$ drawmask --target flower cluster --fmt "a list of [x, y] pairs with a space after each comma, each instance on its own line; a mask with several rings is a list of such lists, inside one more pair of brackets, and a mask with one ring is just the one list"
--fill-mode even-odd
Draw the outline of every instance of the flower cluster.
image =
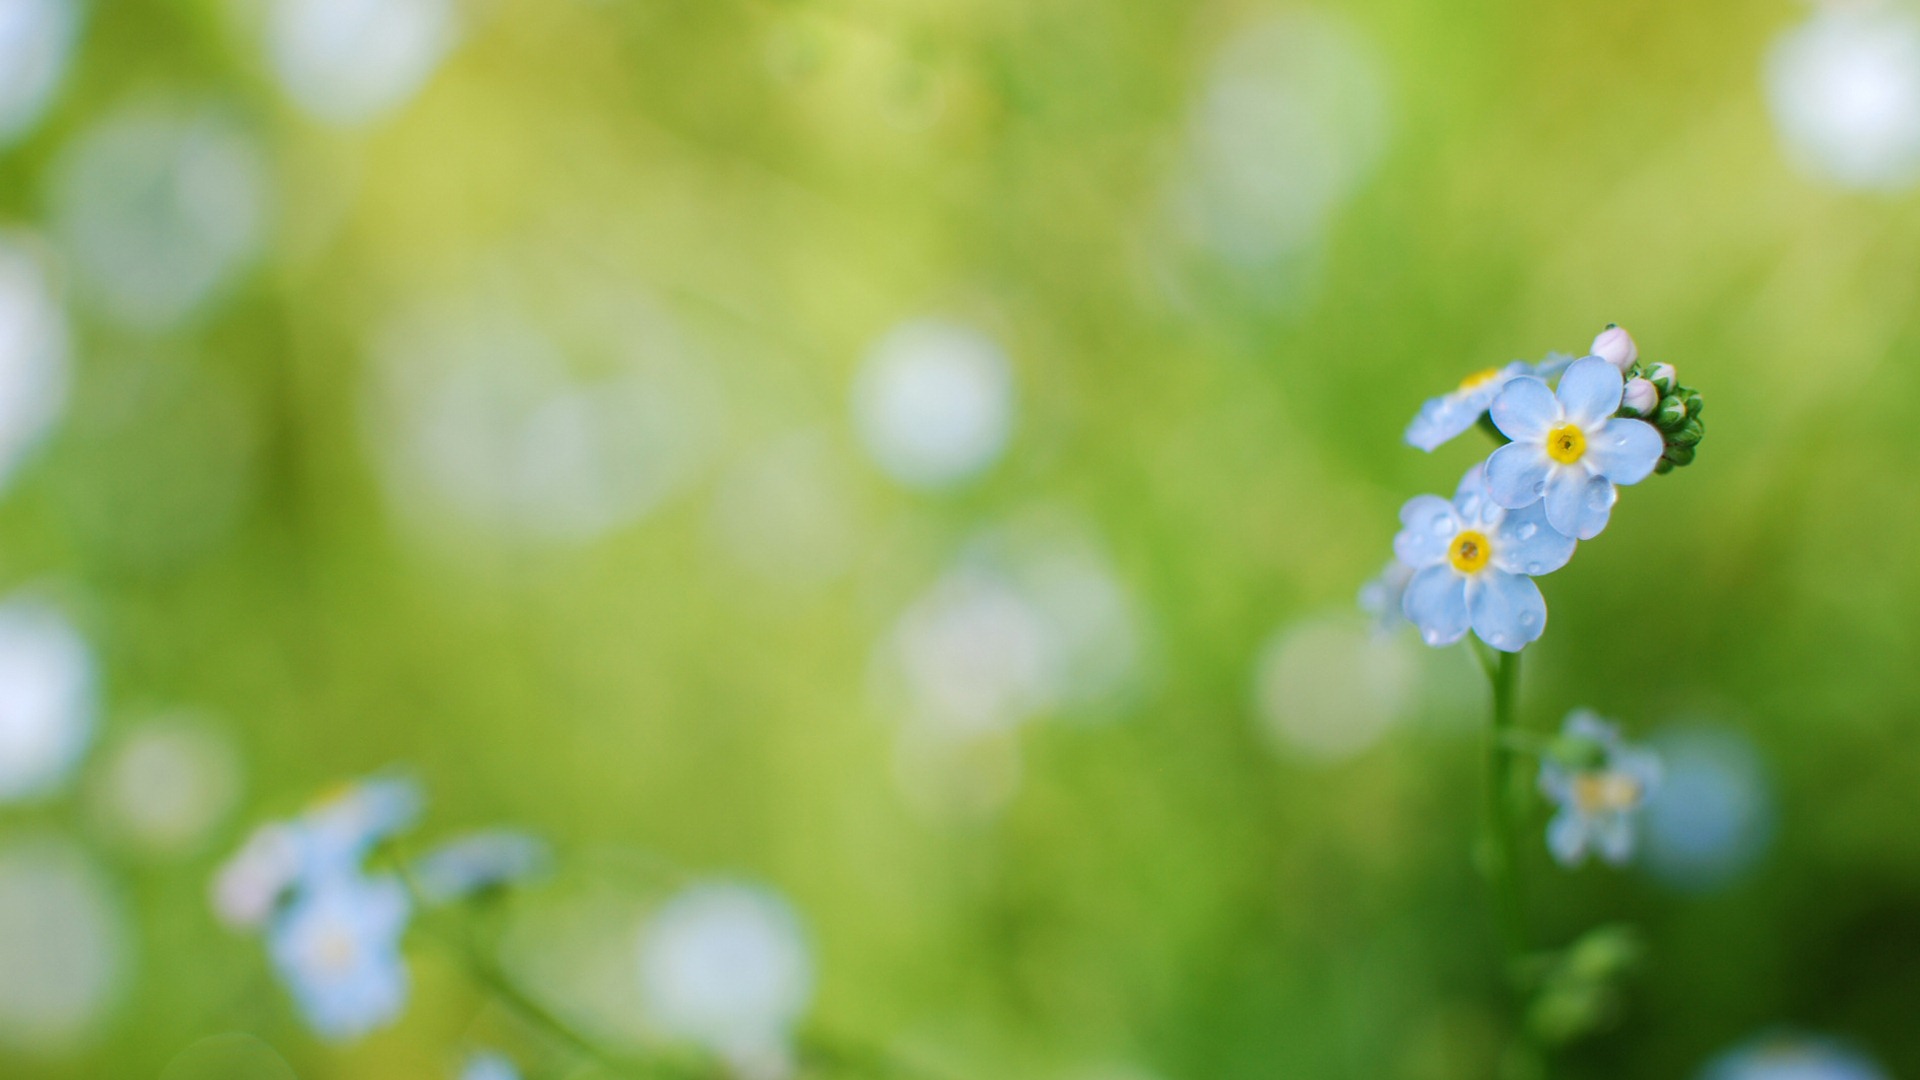
[[401, 775], [382, 775], [350, 783], [293, 819], [262, 824], [215, 876], [212, 899], [216, 913], [231, 927], [264, 931], [271, 962], [310, 1026], [325, 1039], [352, 1040], [394, 1021], [405, 1008], [409, 983], [401, 942], [418, 902], [438, 903], [483, 894], [540, 871], [545, 865], [545, 847], [530, 836], [491, 830], [456, 839], [423, 856], [408, 872], [374, 872], [369, 865], [373, 852], [415, 824], [423, 803], [417, 784]]
[[1405, 433], [1408, 443], [1428, 451], [1479, 424], [1504, 444], [1468, 470], [1451, 502], [1432, 495], [1416, 496], [1400, 510], [1401, 530], [1394, 540], [1395, 560], [1362, 597], [1371, 610], [1398, 608], [1432, 646], [1452, 644], [1471, 631], [1493, 648], [1514, 653], [1542, 635], [1548, 611], [1534, 579], [1567, 564], [1578, 541], [1592, 539], [1607, 527], [1619, 487], [1690, 462], [1702, 434], [1699, 393], [1677, 383], [1671, 365], [1640, 366], [1637, 347], [1624, 329], [1611, 325], [1593, 340], [1589, 355], [1574, 361], [1558, 353], [1537, 364], [1518, 362], [1468, 378], [1455, 392], [1427, 401]]
[[310, 1025], [323, 1037], [340, 1040], [354, 1039], [397, 1019], [407, 999], [408, 977], [400, 947], [412, 906], [407, 890], [395, 874], [369, 874], [363, 864], [373, 847], [414, 823], [422, 804], [417, 787], [409, 780], [388, 775], [352, 784], [294, 819], [262, 825], [220, 871], [214, 883], [215, 911], [232, 926], [265, 929], [271, 961]]

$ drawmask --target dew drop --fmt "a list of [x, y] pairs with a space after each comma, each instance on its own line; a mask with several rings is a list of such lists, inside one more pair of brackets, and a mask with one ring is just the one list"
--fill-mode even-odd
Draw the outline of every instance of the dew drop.
[[1431, 646], [1437, 646], [1441, 644], [1442, 634], [1436, 629], [1425, 629], [1422, 633], [1423, 639]]
[[1519, 526], [1516, 532], [1517, 538], [1522, 541], [1526, 541], [1531, 539], [1537, 534], [1538, 530], [1537, 525], [1533, 523], [1526, 523]]
[[1433, 531], [1436, 535], [1444, 537], [1452, 534], [1456, 527], [1455, 523], [1450, 517], [1435, 518], [1433, 525]]
[[1544, 573], [1544, 563], [1536, 560], [1527, 563], [1525, 568], [1528, 575], [1532, 576], [1536, 576]]
[[1539, 622], [1539, 617], [1537, 613], [1530, 611], [1521, 613], [1520, 620], [1523, 627], [1529, 630], [1535, 629]]
[[1543, 494], [1546, 486], [1545, 479], [1535, 482], [1532, 486], [1532, 492], [1535, 496], [1539, 496]]

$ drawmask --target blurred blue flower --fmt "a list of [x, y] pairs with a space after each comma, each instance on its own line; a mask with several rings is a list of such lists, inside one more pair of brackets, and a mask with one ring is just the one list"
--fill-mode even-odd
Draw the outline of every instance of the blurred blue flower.
[[1570, 365], [1555, 392], [1537, 378], [1509, 379], [1489, 409], [1495, 425], [1513, 442], [1494, 451], [1486, 463], [1487, 484], [1496, 503], [1513, 510], [1544, 502], [1547, 521], [1564, 536], [1588, 540], [1604, 530], [1617, 495], [1615, 485], [1635, 484], [1650, 475], [1666, 447], [1659, 430], [1640, 420], [1613, 418], [1623, 399], [1624, 381], [1621, 371], [1603, 357], [1589, 356]]
[[1402, 608], [1405, 593], [1414, 571], [1398, 559], [1390, 559], [1377, 576], [1362, 586], [1358, 596], [1359, 606], [1372, 620], [1377, 634], [1385, 635], [1395, 630], [1406, 621]]
[[1657, 878], [1674, 888], [1696, 891], [1724, 888], [1752, 870], [1766, 853], [1774, 832], [1775, 802], [1769, 771], [1757, 746], [1736, 728], [1720, 726], [1689, 725], [1657, 732], [1649, 742], [1662, 758], [1663, 775], [1660, 789], [1649, 799], [1645, 813], [1645, 867]]
[[1542, 793], [1561, 808], [1547, 827], [1547, 843], [1556, 860], [1567, 866], [1578, 866], [1592, 849], [1608, 862], [1619, 866], [1631, 856], [1634, 840], [1634, 816], [1659, 784], [1662, 767], [1657, 753], [1625, 744], [1616, 726], [1587, 710], [1577, 710], [1566, 717], [1561, 741], [1597, 754], [1597, 763], [1577, 768], [1552, 755], [1543, 758], [1538, 783]]
[[423, 802], [418, 783], [402, 775], [386, 774], [352, 782], [317, 802], [293, 824], [300, 849], [302, 877], [321, 879], [356, 868], [372, 847], [411, 826], [418, 817]]
[[1546, 379], [1559, 374], [1573, 361], [1569, 354], [1551, 353], [1539, 363], [1514, 361], [1502, 367], [1486, 369], [1465, 378], [1455, 390], [1425, 402], [1405, 432], [1405, 440], [1417, 448], [1430, 452], [1474, 426], [1487, 411], [1509, 381], [1524, 376]]
[[511, 1060], [499, 1053], [490, 1051], [479, 1051], [468, 1056], [459, 1075], [459, 1080], [520, 1080], [521, 1074]]
[[487, 830], [470, 833], [443, 844], [419, 858], [413, 867], [414, 879], [422, 896], [431, 902], [442, 903], [474, 895], [544, 873], [549, 863], [549, 849], [545, 842], [529, 834], [508, 830]]
[[1415, 571], [1406, 588], [1401, 609], [1431, 646], [1455, 643], [1471, 628], [1486, 643], [1504, 651], [1517, 651], [1542, 634], [1547, 614], [1543, 598], [1531, 578], [1558, 569], [1570, 559], [1575, 543], [1548, 526], [1540, 507], [1508, 512], [1488, 498], [1482, 466], [1476, 465], [1466, 473], [1452, 502], [1433, 495], [1417, 496], [1404, 505], [1400, 516], [1404, 527], [1393, 541], [1397, 558]]
[[1887, 1074], [1868, 1058], [1834, 1040], [1785, 1034], [1770, 1034], [1742, 1043], [1711, 1061], [1700, 1074], [1700, 1080], [1887, 1080]]
[[409, 981], [399, 945], [411, 911], [406, 892], [398, 881], [386, 876], [369, 878], [343, 873], [316, 883], [297, 894], [269, 928], [269, 952], [279, 973], [311, 1027], [324, 1038], [349, 1041], [395, 1020], [405, 1005]]

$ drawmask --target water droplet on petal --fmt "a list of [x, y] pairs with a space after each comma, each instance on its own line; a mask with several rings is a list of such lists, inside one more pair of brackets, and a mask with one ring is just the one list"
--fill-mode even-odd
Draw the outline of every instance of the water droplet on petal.
[[1433, 525], [1433, 531], [1436, 535], [1444, 537], [1452, 534], [1456, 528], [1456, 522], [1449, 517], [1435, 518]]
[[1422, 636], [1426, 643], [1432, 646], [1436, 646], [1440, 645], [1442, 636], [1437, 629], [1427, 628], [1422, 630]]
[[1539, 496], [1543, 495], [1546, 486], [1545, 479], [1535, 482], [1532, 486], [1532, 492], [1535, 496]]
[[1533, 523], [1526, 523], [1519, 526], [1516, 532], [1517, 538], [1522, 541], [1526, 541], [1531, 539], [1537, 534], [1538, 530], [1537, 525]]
[[1528, 562], [1525, 566], [1525, 572], [1530, 576], [1536, 576], [1544, 573], [1544, 563], [1538, 560], [1534, 560]]
[[1533, 630], [1539, 623], [1539, 616], [1536, 612], [1530, 611], [1526, 611], [1521, 614], [1520, 621], [1523, 627], [1529, 630]]

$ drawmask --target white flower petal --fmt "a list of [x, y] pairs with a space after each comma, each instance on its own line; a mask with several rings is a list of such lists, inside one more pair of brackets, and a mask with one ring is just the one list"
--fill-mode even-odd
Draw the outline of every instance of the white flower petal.
[[1394, 539], [1395, 554], [1404, 564], [1417, 569], [1437, 564], [1445, 558], [1448, 545], [1461, 526], [1453, 505], [1440, 497], [1428, 494], [1414, 497], [1403, 506], [1400, 515], [1404, 528]]
[[1619, 485], [1634, 485], [1650, 475], [1664, 451], [1664, 439], [1656, 428], [1642, 421], [1629, 419], [1612, 419], [1597, 429], [1589, 431], [1586, 462], [1593, 471]]
[[1494, 502], [1509, 509], [1519, 509], [1535, 503], [1542, 497], [1551, 467], [1543, 446], [1537, 442], [1514, 442], [1498, 449], [1487, 459], [1485, 470], [1487, 488]]
[[1550, 428], [1563, 418], [1561, 405], [1544, 381], [1528, 376], [1510, 380], [1490, 407], [1490, 414], [1500, 431], [1515, 442], [1541, 442]]
[[1544, 505], [1537, 502], [1531, 506], [1508, 513], [1493, 536], [1493, 562], [1496, 567], [1507, 572], [1537, 576], [1557, 570], [1566, 564], [1575, 549], [1576, 541], [1553, 528], [1547, 520]]
[[1568, 420], [1584, 429], [1597, 426], [1618, 410], [1625, 382], [1620, 371], [1604, 359], [1596, 356], [1590, 356], [1575, 362], [1569, 367], [1558, 385], [1557, 396]]
[[1547, 518], [1552, 527], [1567, 536], [1580, 540], [1591, 539], [1605, 529], [1617, 494], [1613, 484], [1603, 477], [1590, 474], [1586, 469], [1575, 466], [1554, 469], [1549, 475], [1544, 499]]
[[1463, 637], [1469, 626], [1465, 579], [1448, 566], [1436, 565], [1420, 571], [1409, 584], [1403, 600], [1403, 614], [1419, 628], [1423, 639], [1430, 645], [1438, 646], [1450, 644]]
[[1493, 569], [1482, 573], [1468, 588], [1467, 597], [1472, 629], [1486, 643], [1501, 651], [1516, 652], [1540, 636], [1546, 624], [1547, 609], [1538, 587], [1529, 577]]

